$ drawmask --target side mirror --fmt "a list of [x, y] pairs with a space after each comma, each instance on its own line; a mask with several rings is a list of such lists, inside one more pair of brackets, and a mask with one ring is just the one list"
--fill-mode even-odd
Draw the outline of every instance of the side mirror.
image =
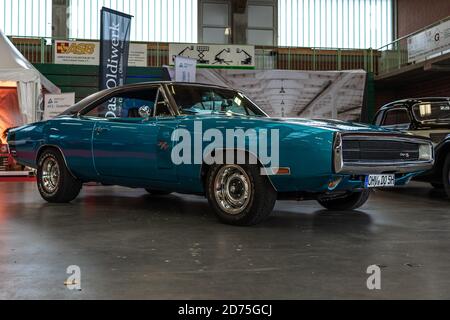
[[139, 116], [143, 118], [147, 118], [151, 116], [151, 110], [149, 106], [141, 106], [138, 111], [139, 112]]

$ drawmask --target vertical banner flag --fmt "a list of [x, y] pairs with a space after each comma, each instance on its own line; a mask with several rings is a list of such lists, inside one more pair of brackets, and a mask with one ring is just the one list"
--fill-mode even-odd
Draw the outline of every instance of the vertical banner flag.
[[[132, 16], [103, 7], [101, 10], [101, 24], [100, 47], [100, 71], [99, 84], [100, 90], [124, 85], [126, 80], [129, 54], [131, 21]], [[114, 117], [120, 115], [120, 106], [116, 106], [117, 100], [116, 103], [108, 104], [107, 115]]]

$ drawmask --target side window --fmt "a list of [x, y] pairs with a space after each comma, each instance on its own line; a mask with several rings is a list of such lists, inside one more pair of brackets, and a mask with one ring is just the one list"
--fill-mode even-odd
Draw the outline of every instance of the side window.
[[407, 110], [402, 108], [398, 108], [400, 109], [396, 109], [390, 110], [385, 112], [385, 118], [384, 116], [383, 126], [409, 126], [411, 121]]
[[148, 89], [143, 89], [119, 94], [111, 97], [107, 100], [101, 102], [83, 115], [87, 117], [102, 118], [141, 118], [143, 115], [139, 112], [141, 108], [146, 109], [149, 114], [153, 114], [153, 110], [155, 107], [157, 88], [150, 88]]
[[171, 85], [169, 89], [179, 109], [180, 113], [186, 114], [223, 112], [232, 112], [241, 115], [263, 115], [254, 104], [253, 104], [242, 94], [233, 90], [192, 85]]
[[155, 108], [155, 116], [158, 117], [168, 117], [172, 116], [172, 114], [170, 110], [170, 108], [165, 98], [164, 94], [161, 89], [160, 89], [157, 94], [157, 98]]
[[247, 105], [246, 101], [241, 96], [237, 95], [233, 92], [222, 90], [215, 90], [215, 95], [218, 96], [221, 103], [220, 110], [225, 112], [230, 111], [238, 114], [249, 115], [253, 115], [255, 114]]

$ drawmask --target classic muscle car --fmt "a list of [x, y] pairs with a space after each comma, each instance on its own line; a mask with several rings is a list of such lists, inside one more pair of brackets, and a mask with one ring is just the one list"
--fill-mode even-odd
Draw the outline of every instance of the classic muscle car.
[[435, 163], [432, 169], [416, 177], [415, 179], [431, 183], [432, 187], [444, 189], [448, 198], [450, 198], [450, 98], [418, 98], [401, 100], [389, 103], [381, 108], [378, 112], [375, 117], [374, 123], [379, 126], [409, 133], [419, 136], [430, 138], [435, 148]]
[[[333, 210], [350, 210], [360, 207], [368, 200], [370, 188], [404, 185], [418, 174], [431, 168], [434, 160], [432, 145], [429, 139], [395, 133], [379, 127], [333, 120], [279, 119], [270, 117], [241, 92], [229, 88], [207, 85], [166, 82], [129, 85], [99, 92], [80, 101], [56, 118], [9, 130], [8, 141], [12, 153], [19, 163], [36, 168], [38, 189], [43, 198], [50, 202], [69, 202], [76, 198], [84, 183], [93, 181], [108, 185], [118, 185], [136, 188], [144, 188], [152, 195], [160, 196], [173, 192], [205, 195], [221, 222], [238, 225], [252, 225], [264, 220], [271, 212], [277, 199], [316, 199], [323, 207]], [[240, 131], [245, 133], [242, 140], [231, 146], [220, 144], [221, 136]], [[192, 133], [194, 144], [188, 148], [180, 148], [181, 143], [186, 142]]]

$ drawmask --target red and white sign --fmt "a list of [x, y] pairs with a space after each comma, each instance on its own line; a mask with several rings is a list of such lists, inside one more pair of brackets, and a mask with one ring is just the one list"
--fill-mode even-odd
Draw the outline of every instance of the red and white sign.
[[54, 60], [55, 64], [97, 65], [99, 64], [100, 46], [98, 42], [65, 41], [61, 41], [57, 40], [55, 43], [55, 51]]

